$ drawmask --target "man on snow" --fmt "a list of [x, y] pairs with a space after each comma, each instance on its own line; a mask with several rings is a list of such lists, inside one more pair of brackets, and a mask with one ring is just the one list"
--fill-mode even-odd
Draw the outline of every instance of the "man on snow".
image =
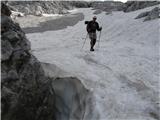
[[87, 31], [89, 35], [90, 40], [91, 38], [90, 44], [91, 46], [90, 51], [94, 51], [94, 46], [96, 42], [97, 37], [96, 34], [96, 30], [101, 31], [102, 29], [103, 28], [98, 26], [100, 25], [96, 22], [97, 17], [95, 16], [94, 16], [92, 21], [89, 21], [87, 24]]

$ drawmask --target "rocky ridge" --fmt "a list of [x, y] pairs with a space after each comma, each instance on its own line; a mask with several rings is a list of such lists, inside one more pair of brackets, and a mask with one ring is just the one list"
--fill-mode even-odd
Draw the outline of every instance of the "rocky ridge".
[[[30, 51], [30, 43], [27, 39], [24, 32], [21, 29], [18, 24], [12, 21], [10, 17], [11, 12], [5, 4], [1, 3], [1, 52], [2, 50], [1, 57], [1, 104], [2, 110], [1, 114], [3, 120], [56, 120], [63, 119], [67, 120], [71, 119], [78, 120], [84, 118], [89, 120], [93, 116], [95, 119], [95, 115], [89, 115], [92, 113], [91, 106], [93, 109], [92, 95], [77, 78], [71, 77], [57, 78], [58, 76], [54, 77], [46, 76], [44, 69], [40, 62], [34, 57]], [[98, 117], [98, 112], [96, 116]]]
[[28, 14], [33, 15], [40, 16], [45, 13], [46, 14], [64, 14], [68, 13], [68, 10], [70, 10], [76, 7], [88, 7], [89, 5], [89, 3], [88, 2], [84, 2], [78, 1], [77, 2], [73, 1], [8, 1], [7, 3], [11, 10], [18, 12], [21, 12], [25, 14], [26, 15], [30, 15]]
[[50, 112], [55, 110], [54, 103], [54, 96], [53, 92], [49, 83], [51, 81], [45, 77], [44, 72], [41, 66], [39, 61], [30, 53], [30, 44], [26, 37], [24, 32], [21, 29], [18, 24], [13, 22], [10, 17], [11, 12], [10, 11], [6, 5], [2, 3], [1, 26], [1, 52], [2, 50], [1, 57], [1, 91], [2, 97], [1, 95], [2, 115], [2, 119], [5, 120], [21, 120], [23, 117], [23, 120], [29, 120], [27, 119], [36, 120], [43, 120], [46, 118], [50, 120], [54, 118], [54, 112]]
[[147, 11], [142, 13], [138, 15], [135, 19], [145, 18], [144, 21], [147, 21], [155, 19], [160, 18], [159, 14], [160, 16], [160, 8], [158, 7], [156, 7], [150, 11]]
[[153, 6], [159, 4], [160, 4], [160, 2], [158, 1], [127, 1], [125, 4], [123, 11], [125, 12], [129, 12], [134, 11], [140, 9], [147, 8], [145, 7]]
[[124, 4], [121, 2], [107, 1], [103, 2], [92, 2], [91, 5], [94, 9], [96, 9], [108, 12], [113, 11], [122, 11], [124, 7]]

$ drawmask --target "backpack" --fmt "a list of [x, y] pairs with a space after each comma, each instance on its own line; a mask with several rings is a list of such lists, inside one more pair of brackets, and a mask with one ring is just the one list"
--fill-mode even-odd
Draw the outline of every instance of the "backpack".
[[86, 29], [88, 33], [90, 32], [89, 25], [90, 21], [85, 21], [86, 26], [87, 24]]

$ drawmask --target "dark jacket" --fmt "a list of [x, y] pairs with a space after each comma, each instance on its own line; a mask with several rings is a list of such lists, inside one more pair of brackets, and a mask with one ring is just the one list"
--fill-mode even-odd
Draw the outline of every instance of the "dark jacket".
[[89, 21], [87, 25], [87, 32], [90, 33], [95, 33], [97, 29], [99, 32], [101, 30], [98, 23], [95, 21], [96, 22], [92, 21]]

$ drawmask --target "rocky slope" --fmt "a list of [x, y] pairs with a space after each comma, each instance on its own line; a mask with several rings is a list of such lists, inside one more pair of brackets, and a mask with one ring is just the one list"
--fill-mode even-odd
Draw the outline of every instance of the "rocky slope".
[[34, 15], [40, 15], [44, 13], [53, 14], [62, 14], [67, 13], [68, 8], [69, 9], [72, 9], [72, 6], [67, 3], [69, 2], [65, 2], [51, 1], [10, 1], [7, 3], [13, 11], [17, 11], [20, 12], [25, 13], [25, 15], [31, 14]]
[[89, 5], [89, 3], [88, 2], [74, 1], [11, 1], [7, 2], [7, 3], [12, 10], [15, 11], [25, 13], [25, 15], [31, 14], [33, 15], [37, 15], [39, 16], [44, 13], [49, 14], [63, 14], [68, 13], [68, 10], [73, 9], [75, 7], [88, 7]]
[[91, 2], [83, 1], [69, 1], [69, 4], [75, 7], [80, 8], [86, 8], [91, 7]]
[[160, 16], [160, 8], [158, 7], [156, 7], [150, 11], [143, 12], [138, 15], [135, 19], [145, 18], [144, 21], [152, 20], [155, 19], [160, 18], [159, 14]]
[[91, 5], [94, 9], [97, 9], [102, 10], [107, 12], [114, 11], [119, 11], [123, 10], [124, 6], [125, 5], [121, 2], [107, 1], [103, 2], [92, 2]]
[[125, 3], [125, 6], [123, 11], [126, 12], [134, 11], [140, 9], [155, 5], [160, 4], [160, 2], [158, 1], [129, 1]]
[[[77, 78], [72, 77], [68, 77], [59, 78], [60, 74], [55, 71], [60, 71], [56, 66], [52, 66], [52, 70], [47, 68], [47, 64], [43, 65], [34, 57], [30, 51], [30, 43], [27, 39], [24, 32], [21, 29], [18, 24], [12, 21], [10, 17], [11, 12], [5, 4], [1, 2], [1, 12], [2, 10], [1, 19], [1, 49], [2, 53], [1, 60], [1, 102], [2, 110], [1, 114], [3, 120], [68, 120], [72, 119], [76, 120], [83, 119], [90, 119], [99, 117], [97, 112], [93, 116], [93, 110], [89, 109], [94, 107], [94, 102], [92, 99], [92, 93], [87, 89], [84, 86]], [[45, 73], [50, 71], [51, 75]], [[64, 74], [63, 70], [61, 74]]]
[[99, 10], [98, 12], [98, 14], [100, 10], [103, 11], [109, 12], [112, 11], [122, 11], [127, 12], [134, 11], [140, 9], [158, 4], [160, 4], [160, 2], [156, 1], [129, 1], [124, 4], [125, 3], [119, 2], [107, 1], [103, 2], [97, 1], [93, 2], [77, 1], [8, 1], [7, 4], [10, 8], [11, 10], [24, 13], [26, 15], [30, 14], [40, 16], [44, 13], [51, 14], [64, 14], [68, 13], [68, 10], [70, 10], [76, 7], [79, 8], [92, 7], [95, 9]]
[[5, 120], [30, 120], [28, 119], [35, 120], [42, 120], [47, 119], [49, 120], [54, 119], [54, 106], [54, 96], [53, 91], [49, 83], [51, 81], [45, 77], [44, 72], [41, 66], [39, 61], [30, 53], [30, 44], [26, 37], [24, 33], [21, 29], [18, 24], [13, 22], [9, 17], [11, 13], [5, 4], [2, 3], [1, 27], [1, 63], [1, 91], [2, 97], [1, 95], [2, 115], [2, 119]]
[[94, 7], [92, 8], [100, 10], [105, 11], [118, 11], [123, 10], [124, 6], [125, 5], [121, 2], [115, 2], [111, 1], [99, 2], [95, 1], [95, 2], [75, 1], [9, 1], [7, 3], [13, 11], [21, 12], [25, 14], [26, 15], [30, 14], [39, 16], [43, 14], [43, 13], [52, 14], [63, 14], [68, 13], [68, 10], [70, 10], [74, 8], [81, 8]]

